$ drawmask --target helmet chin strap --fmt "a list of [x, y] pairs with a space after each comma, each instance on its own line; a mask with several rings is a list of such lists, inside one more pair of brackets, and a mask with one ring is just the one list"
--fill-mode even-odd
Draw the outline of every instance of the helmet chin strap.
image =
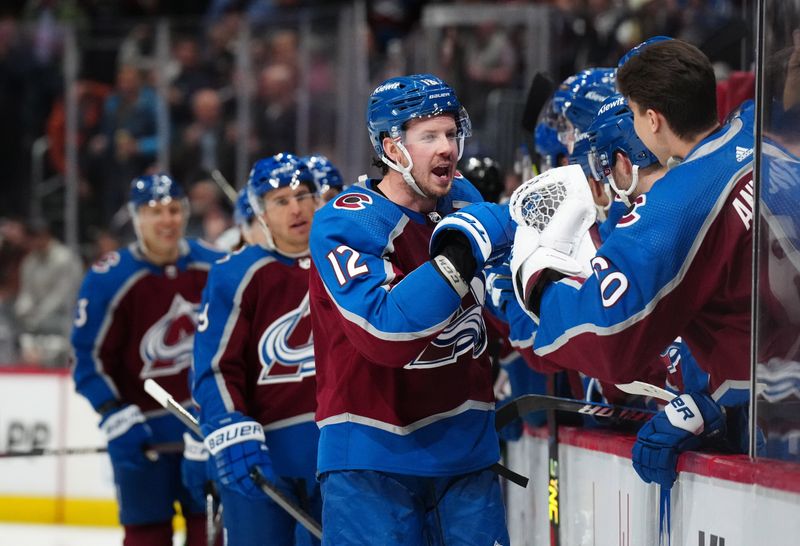
[[398, 140], [394, 142], [408, 162], [408, 166], [404, 167], [398, 163], [396, 163], [389, 159], [384, 153], [381, 157], [382, 162], [402, 175], [403, 180], [419, 195], [427, 199], [429, 198], [419, 187], [416, 182], [411, 173], [413, 166], [413, 161], [409, 153], [403, 144]]
[[632, 174], [630, 187], [626, 190], [620, 190], [616, 184], [612, 173], [607, 176], [610, 185], [619, 198], [629, 207], [633, 205], [628, 197], [634, 192], [638, 184], [639, 179], [638, 175], [639, 165], [632, 165]]

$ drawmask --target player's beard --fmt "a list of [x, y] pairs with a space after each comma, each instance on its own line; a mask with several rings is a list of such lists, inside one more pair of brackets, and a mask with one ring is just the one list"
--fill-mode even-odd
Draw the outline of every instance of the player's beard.
[[412, 170], [411, 174], [421, 191], [430, 199], [438, 199], [448, 194], [451, 191], [454, 174], [454, 168], [451, 168], [451, 171], [448, 175], [448, 181], [446, 185], [438, 184], [431, 180], [431, 172], [428, 167], [422, 172], [415, 167]]

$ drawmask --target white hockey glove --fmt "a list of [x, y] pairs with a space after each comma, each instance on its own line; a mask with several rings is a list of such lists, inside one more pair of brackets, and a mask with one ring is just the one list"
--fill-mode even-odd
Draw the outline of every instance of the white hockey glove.
[[511, 216], [518, 225], [515, 236], [510, 266], [516, 295], [521, 305], [538, 319], [541, 291], [547, 281], [569, 276], [588, 277], [592, 273], [590, 262], [596, 251], [588, 230], [595, 221], [596, 211], [586, 178], [579, 164], [549, 170], [524, 183], [512, 194], [509, 205]]

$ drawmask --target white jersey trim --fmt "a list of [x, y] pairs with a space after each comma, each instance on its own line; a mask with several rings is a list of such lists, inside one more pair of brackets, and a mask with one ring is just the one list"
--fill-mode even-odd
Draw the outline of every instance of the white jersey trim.
[[264, 431], [268, 432], [307, 422], [314, 422], [315, 418], [315, 412], [307, 412], [309, 413], [300, 414], [295, 416], [272, 422], [263, 426]]
[[326, 426], [330, 425], [346, 423], [353, 423], [371, 427], [402, 436], [408, 435], [424, 427], [441, 420], [456, 416], [471, 410], [490, 411], [494, 409], [494, 403], [489, 403], [472, 400], [468, 400], [451, 410], [429, 416], [406, 426], [401, 426], [388, 423], [367, 417], [349, 413], [345, 413], [332, 416], [317, 422], [318, 427], [321, 429]]

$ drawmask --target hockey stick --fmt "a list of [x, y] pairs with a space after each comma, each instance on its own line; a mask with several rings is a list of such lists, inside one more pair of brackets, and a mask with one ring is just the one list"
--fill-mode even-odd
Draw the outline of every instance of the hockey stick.
[[[55, 448], [34, 448], [28, 451], [8, 452], [0, 453], [0, 459], [5, 458], [35, 457], [44, 456], [58, 456], [81, 455], [107, 453], [108, 450], [106, 446], [98, 446], [94, 447], [77, 447]], [[183, 443], [179, 442], [156, 444], [149, 446], [144, 449], [145, 456], [150, 460], [153, 461], [158, 459], [158, 454], [179, 453], [183, 451]]]
[[530, 394], [521, 396], [496, 411], [495, 418], [495, 427], [498, 431], [515, 419], [537, 410], [554, 410], [632, 422], [645, 422], [658, 413], [651, 410], [606, 404], [597, 402], [591, 402], [583, 400], [576, 400], [545, 395]]
[[[257, 468], [252, 468], [251, 477], [267, 496], [293, 517], [315, 537], [321, 540], [322, 532], [321, 525], [280, 491], [262, 475]], [[187, 410], [180, 405], [159, 385], [152, 378], [144, 381], [144, 390], [155, 399], [166, 409], [180, 420], [191, 430], [202, 437], [202, 433], [198, 422]]]
[[[558, 424], [558, 414], [552, 407], [546, 411], [548, 430], [548, 518], [550, 526], [550, 546], [560, 546], [560, 525], [559, 514], [560, 510], [559, 457]], [[547, 376], [547, 391], [549, 395], [554, 396], [556, 391], [556, 376], [552, 373]]]
[[224, 176], [219, 169], [213, 169], [210, 174], [213, 180], [222, 191], [231, 204], [235, 206], [238, 196], [237, 192]]
[[625, 384], [616, 384], [615, 386], [620, 390], [628, 394], [647, 396], [659, 399], [668, 402], [672, 401], [676, 396], [676, 395], [664, 389], [651, 384], [640, 381], [635, 381]]

